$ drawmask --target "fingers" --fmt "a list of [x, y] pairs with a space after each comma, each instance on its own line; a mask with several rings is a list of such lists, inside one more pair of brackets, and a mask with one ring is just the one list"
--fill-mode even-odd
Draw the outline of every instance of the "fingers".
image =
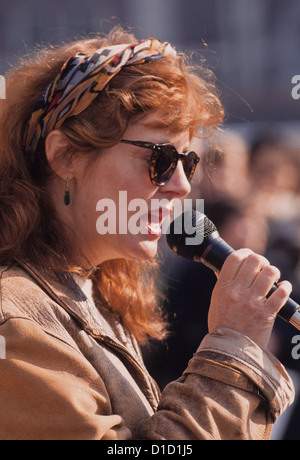
[[275, 270], [271, 269], [269, 261], [264, 257], [254, 253], [250, 253], [244, 260], [236, 276], [236, 281], [241, 284], [248, 288], [254, 285], [257, 278], [263, 278], [267, 283], [270, 278], [271, 283], [269, 286], [269, 290], [273, 283], [279, 280], [280, 275], [280, 271], [274, 268]]
[[256, 254], [252, 251], [248, 249], [241, 249], [231, 254], [226, 260], [222, 269], [220, 276], [221, 281], [225, 284], [229, 284], [234, 280], [236, 284], [240, 284], [246, 287], [251, 287], [255, 280], [258, 275], [265, 267], [270, 266], [270, 264], [266, 258], [262, 256]]
[[240, 270], [242, 265], [248, 256], [254, 252], [248, 249], [247, 249], [241, 249], [236, 251], [229, 255], [225, 262], [223, 266], [220, 274], [218, 278], [225, 285], [231, 283], [235, 278]]
[[283, 282], [278, 283], [277, 289], [274, 292], [268, 299], [267, 301], [268, 307], [271, 311], [275, 310], [277, 314], [284, 306], [287, 302], [292, 292], [293, 288], [290, 282], [286, 281], [281, 281]]
[[263, 267], [254, 280], [252, 285], [253, 291], [257, 293], [258, 296], [267, 297], [273, 285], [277, 283], [280, 278], [281, 274], [278, 268], [274, 267], [269, 264]]
[[213, 292], [208, 321], [209, 331], [215, 331], [218, 326], [228, 327], [244, 334], [260, 345], [266, 347], [269, 341], [277, 314], [286, 303], [292, 291], [292, 285], [286, 281], [280, 282], [275, 290], [274, 286], [279, 280], [281, 275], [279, 270], [270, 264], [266, 258], [258, 255], [247, 249], [243, 249], [233, 253], [226, 259]]
[[[271, 265], [265, 257], [258, 255], [247, 249], [242, 249], [230, 255], [227, 259], [220, 274], [219, 279], [223, 286], [233, 284], [235, 290], [239, 290], [248, 296], [248, 291], [251, 291], [251, 297], [255, 299], [266, 299], [272, 288], [278, 281], [281, 275], [280, 270], [276, 267]], [[276, 291], [268, 298], [266, 306], [270, 312], [272, 311], [277, 313], [286, 303], [292, 291], [292, 286], [287, 280], [278, 284]]]

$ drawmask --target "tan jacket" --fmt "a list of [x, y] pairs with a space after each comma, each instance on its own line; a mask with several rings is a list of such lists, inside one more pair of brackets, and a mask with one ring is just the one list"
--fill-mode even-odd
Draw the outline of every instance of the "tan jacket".
[[269, 439], [272, 424], [293, 400], [293, 386], [283, 367], [274, 357], [241, 334], [229, 329], [221, 328], [214, 334], [207, 335], [180, 379], [167, 385], [161, 394], [145, 368], [136, 339], [126, 333], [114, 316], [104, 309], [93, 294], [93, 282], [70, 277], [64, 285], [54, 280], [45, 280], [31, 267], [20, 262], [21, 266], [1, 268], [0, 336], [4, 337], [6, 344], [6, 358], [0, 360], [0, 440], [97, 440], [104, 439], [123, 440], [127, 439], [174, 440], [215, 439]]

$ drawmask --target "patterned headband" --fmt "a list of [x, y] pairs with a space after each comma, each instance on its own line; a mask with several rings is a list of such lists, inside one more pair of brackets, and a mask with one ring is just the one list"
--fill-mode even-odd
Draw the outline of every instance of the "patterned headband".
[[91, 56], [79, 53], [67, 60], [56, 79], [50, 83], [43, 93], [29, 121], [25, 135], [25, 148], [29, 163], [33, 161], [37, 146], [41, 138], [45, 139], [51, 131], [60, 127], [67, 118], [78, 115], [88, 107], [106, 85], [123, 67], [147, 62], [159, 59], [166, 55], [176, 56], [176, 52], [169, 43], [163, 43], [155, 39], [150, 38], [133, 45], [128, 44], [116, 45], [99, 49]]

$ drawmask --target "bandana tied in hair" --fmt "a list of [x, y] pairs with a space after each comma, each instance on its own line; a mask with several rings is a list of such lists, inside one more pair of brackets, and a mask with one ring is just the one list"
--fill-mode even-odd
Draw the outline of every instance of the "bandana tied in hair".
[[78, 115], [88, 107], [106, 85], [123, 67], [147, 62], [159, 59], [166, 55], [176, 56], [176, 52], [169, 43], [163, 43], [155, 39], [149, 39], [134, 45], [126, 44], [116, 45], [99, 49], [91, 56], [79, 53], [69, 59], [63, 66], [59, 75], [48, 86], [43, 93], [38, 103], [36, 110], [32, 115], [27, 127], [25, 138], [25, 147], [29, 162], [33, 161], [35, 152], [40, 139], [45, 138], [51, 131], [60, 127], [67, 118]]

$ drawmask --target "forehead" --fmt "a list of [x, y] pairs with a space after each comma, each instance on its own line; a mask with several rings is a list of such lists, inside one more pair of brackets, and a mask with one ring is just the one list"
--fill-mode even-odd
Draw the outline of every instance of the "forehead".
[[178, 143], [181, 147], [184, 143], [187, 147], [190, 142], [190, 135], [189, 130], [179, 131], [179, 132], [171, 127], [165, 127], [161, 124], [159, 122], [162, 116], [162, 113], [158, 111], [153, 111], [136, 122], [129, 126], [126, 132], [126, 138], [132, 140], [137, 140], [150, 142], [157, 143], [171, 143], [175, 145], [175, 147]]

